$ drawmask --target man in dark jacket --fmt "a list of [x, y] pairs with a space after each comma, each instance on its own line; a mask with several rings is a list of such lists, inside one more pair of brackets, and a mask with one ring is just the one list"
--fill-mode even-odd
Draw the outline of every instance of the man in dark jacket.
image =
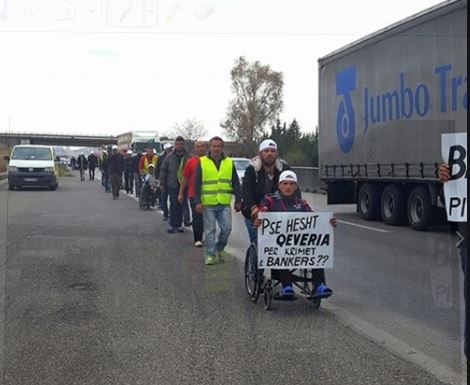
[[126, 155], [124, 159], [125, 164], [124, 167], [125, 190], [127, 194], [133, 194], [134, 176], [133, 161], [132, 154], [132, 150], [128, 150]]
[[245, 222], [251, 243], [256, 240], [256, 230], [253, 226], [253, 222], [252, 218], [256, 217], [259, 210], [259, 204], [265, 196], [276, 192], [281, 172], [289, 169], [288, 165], [278, 159], [277, 144], [271, 139], [266, 139], [260, 143], [258, 155], [250, 161], [250, 165], [246, 169], [242, 182], [242, 201], [243, 207], [242, 212], [245, 218]]
[[109, 156], [108, 163], [108, 171], [110, 176], [113, 199], [117, 199], [119, 196], [119, 191], [121, 187], [122, 181], [122, 175], [124, 168], [124, 160], [122, 155], [118, 151], [117, 146], [113, 146], [111, 155]]
[[[156, 179], [160, 180], [160, 173], [162, 165], [164, 160], [172, 151], [173, 147], [169, 142], [164, 145], [164, 150], [162, 154], [158, 158], [155, 175]], [[167, 222], [169, 214], [168, 205], [168, 191], [160, 189], [160, 198], [159, 196], [160, 207], [163, 212], [163, 220]]]
[[95, 169], [97, 165], [98, 161], [98, 159], [94, 153], [92, 152], [91, 152], [88, 157], [87, 160], [88, 164], [89, 178], [90, 181], [93, 181], [95, 176]]
[[85, 171], [87, 167], [87, 159], [84, 154], [85, 153], [81, 152], [78, 157], [77, 160], [77, 168], [79, 169], [80, 175], [80, 180], [83, 181], [85, 180]]
[[171, 233], [184, 231], [182, 227], [183, 217], [183, 205], [178, 200], [178, 196], [182, 179], [182, 172], [185, 164], [189, 157], [188, 153], [186, 151], [184, 137], [178, 136], [175, 141], [175, 149], [171, 154], [167, 155], [161, 166], [159, 177], [160, 177], [160, 191], [167, 192], [170, 198], [170, 220], [168, 232]]

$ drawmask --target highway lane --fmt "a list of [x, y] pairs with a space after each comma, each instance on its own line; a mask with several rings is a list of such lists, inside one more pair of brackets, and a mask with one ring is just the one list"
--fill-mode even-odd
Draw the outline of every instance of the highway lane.
[[[202, 383], [261, 384], [274, 382], [316, 384], [441, 384], [439, 380], [416, 365], [404, 360], [338, 320], [333, 308], [314, 309], [304, 300], [278, 304], [273, 312], [265, 312], [259, 304], [253, 306], [247, 299], [244, 292], [241, 261], [235, 257], [223, 264], [210, 267], [203, 266], [201, 250], [193, 248], [190, 233], [168, 235], [159, 213], [138, 211], [135, 201], [126, 197], [114, 202], [100, 187], [98, 182], [79, 182], [77, 178], [62, 178], [59, 191], [7, 191], [5, 186], [0, 186], [1, 215], [6, 219], [6, 264], [5, 275], [6, 297], [4, 331], [4, 384], [185, 384]], [[338, 298], [342, 297], [338, 276], [334, 275], [340, 261], [338, 253], [337, 266], [328, 276]], [[232, 246], [236, 246], [237, 236], [235, 231]], [[241, 239], [243, 228], [237, 224]]]

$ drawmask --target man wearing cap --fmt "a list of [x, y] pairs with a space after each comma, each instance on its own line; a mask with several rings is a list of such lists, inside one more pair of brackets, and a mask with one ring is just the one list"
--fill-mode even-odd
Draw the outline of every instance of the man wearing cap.
[[125, 190], [127, 194], [132, 194], [133, 192], [133, 187], [134, 183], [133, 178], [134, 173], [133, 166], [132, 150], [127, 150], [127, 152], [124, 158], [124, 182]]
[[[272, 194], [277, 190], [279, 179], [281, 172], [289, 169], [288, 165], [278, 159], [277, 143], [271, 139], [267, 139], [260, 142], [258, 155], [250, 161], [250, 165], [246, 169], [243, 179], [242, 188], [242, 200], [243, 204], [242, 213], [245, 218], [245, 223], [251, 243], [256, 240], [256, 231], [253, 226], [252, 216], [256, 216], [259, 209], [259, 204], [265, 195]], [[299, 196], [299, 192], [295, 193]]]
[[108, 170], [111, 182], [111, 187], [113, 199], [117, 199], [119, 196], [119, 191], [121, 187], [122, 183], [122, 175], [124, 167], [124, 160], [122, 154], [119, 153], [117, 146], [113, 145], [111, 154], [108, 161]]
[[92, 181], [94, 180], [95, 174], [95, 169], [97, 165], [98, 161], [98, 159], [94, 153], [95, 152], [91, 152], [88, 157], [87, 159], [89, 175], [89, 180]]
[[134, 190], [137, 198], [138, 197], [140, 196], [140, 191], [142, 183], [142, 181], [139, 170], [139, 164], [141, 159], [145, 154], [142, 153], [138, 151], [133, 154], [132, 159], [133, 181], [134, 179], [135, 188]]
[[80, 152], [80, 153], [77, 159], [77, 168], [79, 169], [80, 175], [80, 180], [84, 182], [85, 178], [84, 174], [87, 167], [87, 160], [83, 152]]
[[[209, 141], [209, 152], [207, 156], [201, 157], [197, 166], [194, 181], [195, 203], [195, 208], [197, 212], [203, 215], [205, 246], [205, 261], [206, 265], [214, 265], [216, 253], [221, 261], [226, 257], [225, 246], [227, 245], [232, 226], [231, 209], [231, 204], [232, 196], [235, 195], [235, 210], [238, 212], [241, 208], [241, 192], [239, 179], [233, 161], [223, 153], [223, 140], [216, 136]], [[217, 224], [220, 229], [218, 240], [215, 239]]]
[[[159, 157], [157, 162], [155, 175], [156, 179], [160, 180], [160, 172], [162, 164], [164, 160], [172, 151], [173, 145], [169, 143], [165, 143], [163, 147], [164, 151]], [[167, 222], [169, 214], [168, 205], [168, 192], [160, 190], [160, 194], [159, 201], [160, 207], [163, 212], [163, 220]]]
[[[274, 194], [266, 195], [258, 206], [258, 209], [253, 216], [253, 224], [255, 228], [261, 226], [261, 221], [258, 217], [258, 212], [311, 212], [312, 210], [308, 204], [304, 199], [301, 199], [295, 194], [298, 189], [297, 175], [292, 171], [287, 170], [282, 172], [279, 176], [279, 181], [277, 186], [277, 190]], [[324, 269], [313, 269], [313, 283], [314, 285], [313, 296], [317, 298], [327, 298], [333, 293], [331, 289], [326, 286]], [[295, 294], [291, 280], [292, 278], [289, 270], [272, 270], [272, 278], [280, 281], [282, 285], [280, 296], [287, 297], [293, 297]], [[333, 227], [337, 227], [337, 222], [334, 217], [330, 219], [330, 223]]]
[[106, 192], [110, 192], [110, 179], [108, 169], [109, 161], [108, 154], [106, 150], [102, 150], [101, 155], [99, 166], [100, 167], [102, 184]]
[[170, 217], [168, 233], [184, 232], [182, 225], [183, 221], [183, 205], [178, 200], [178, 196], [182, 179], [182, 173], [185, 163], [190, 158], [185, 148], [185, 142], [183, 136], [178, 136], [175, 140], [174, 150], [169, 154], [166, 157], [162, 164], [159, 175], [160, 179], [160, 191], [167, 192], [170, 199], [170, 209], [169, 211]]

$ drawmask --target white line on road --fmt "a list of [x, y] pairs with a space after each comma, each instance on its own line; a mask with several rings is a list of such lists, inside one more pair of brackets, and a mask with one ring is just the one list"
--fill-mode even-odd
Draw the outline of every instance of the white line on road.
[[[321, 306], [332, 315], [337, 321], [346, 326], [353, 328], [355, 331], [403, 359], [416, 365], [433, 375], [441, 381], [450, 385], [467, 385], [466, 376], [466, 372], [461, 374], [422, 352], [419, 351], [406, 343], [379, 329], [368, 322], [356, 316], [344, 309], [329, 302]], [[226, 250], [237, 259], [244, 262], [245, 255], [237, 249], [233, 247], [227, 247]]]
[[337, 222], [340, 223], [361, 228], [366, 229], [373, 231], [384, 233], [391, 233], [391, 231], [386, 230], [372, 227], [355, 223], [342, 220], [339, 220], [338, 218]]

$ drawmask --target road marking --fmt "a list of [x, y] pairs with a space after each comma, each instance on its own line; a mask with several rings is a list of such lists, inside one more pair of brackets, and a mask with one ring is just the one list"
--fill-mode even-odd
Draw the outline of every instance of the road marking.
[[377, 228], [372, 227], [355, 223], [342, 220], [337, 219], [339, 220], [337, 220], [338, 223], [342, 223], [348, 225], [366, 229], [373, 231], [384, 233], [391, 233], [391, 231]]
[[[451, 385], [467, 385], [466, 376], [466, 370], [461, 374], [441, 363], [435, 359], [416, 349], [406, 343], [379, 329], [368, 322], [356, 316], [344, 309], [327, 301], [321, 306], [329, 312], [337, 321], [346, 326], [350, 327], [360, 334], [392, 353], [409, 362], [423, 369], [445, 383]], [[236, 248], [228, 246], [226, 248], [227, 252], [243, 263], [245, 259], [245, 255]]]
[[420, 367], [444, 383], [452, 385], [467, 385], [465, 373], [459, 373], [406, 343], [379, 329], [368, 322], [354, 315], [348, 311], [329, 302], [324, 304], [324, 309], [328, 310], [340, 323], [350, 326], [357, 332], [370, 339], [391, 352], [407, 361], [412, 363]]

